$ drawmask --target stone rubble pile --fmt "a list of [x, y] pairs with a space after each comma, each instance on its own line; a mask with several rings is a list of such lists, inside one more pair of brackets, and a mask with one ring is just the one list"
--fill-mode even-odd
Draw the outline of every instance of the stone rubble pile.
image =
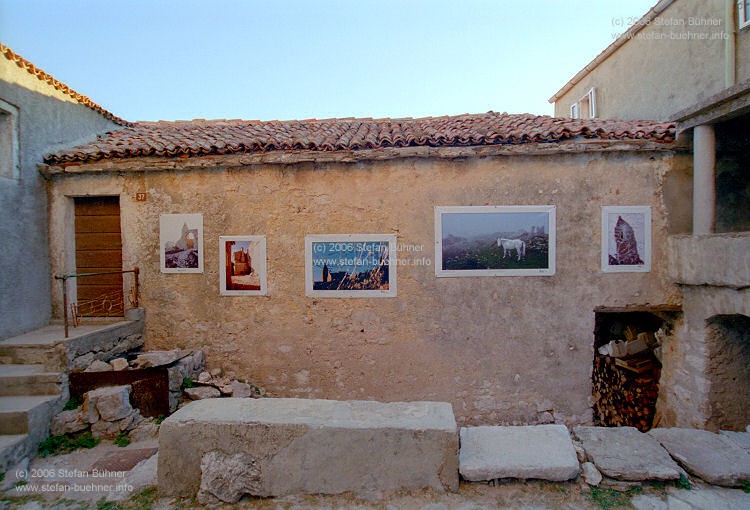
[[146, 421], [137, 409], [133, 408], [130, 402], [131, 385], [126, 385], [99, 388], [88, 392], [84, 396], [82, 405], [75, 409], [63, 411], [55, 416], [52, 421], [50, 432], [53, 436], [76, 433], [90, 430], [94, 438], [112, 438], [122, 433], [131, 433], [138, 429], [137, 435], [142, 435], [155, 425], [150, 421]]
[[239, 398], [258, 398], [263, 396], [262, 390], [256, 386], [226, 377], [221, 377], [217, 371], [214, 375], [207, 371], [202, 371], [196, 380], [192, 381], [193, 387], [183, 389], [184, 393], [192, 400], [200, 400], [208, 398], [230, 397]]
[[125, 358], [115, 358], [108, 363], [98, 360], [93, 361], [83, 372], [93, 372], [134, 370], [150, 368], [163, 367], [167, 370], [169, 382], [169, 408], [171, 413], [177, 409], [182, 397], [183, 382], [187, 379], [195, 379], [205, 368], [205, 356], [203, 350], [184, 350], [177, 349], [165, 351], [150, 351], [139, 354], [130, 362]]
[[[121, 371], [163, 367], [167, 370], [169, 385], [169, 408], [172, 413], [183, 403], [210, 398], [228, 397], [243, 398], [258, 398], [264, 395], [260, 388], [222, 375], [221, 369], [206, 370], [204, 353], [200, 350], [176, 350], [166, 351], [151, 351], [139, 354], [131, 361], [123, 357], [113, 359], [109, 362], [94, 359], [83, 372]], [[138, 410], [132, 407], [130, 396], [132, 389], [131, 385], [119, 385], [100, 388], [84, 393], [83, 404], [76, 409], [63, 411], [54, 417], [51, 428], [51, 435], [71, 434], [90, 430], [95, 438], [112, 438], [124, 432], [134, 437], [155, 437], [157, 427], [153, 420], [145, 420]]]

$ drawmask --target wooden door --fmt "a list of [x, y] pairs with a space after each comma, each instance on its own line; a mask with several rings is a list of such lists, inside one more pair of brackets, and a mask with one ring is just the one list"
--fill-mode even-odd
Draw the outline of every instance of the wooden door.
[[[122, 243], [121, 239], [119, 197], [83, 197], [74, 199], [75, 213], [76, 274], [122, 271]], [[79, 316], [120, 316], [124, 314], [122, 274], [103, 275], [77, 278], [77, 306]]]

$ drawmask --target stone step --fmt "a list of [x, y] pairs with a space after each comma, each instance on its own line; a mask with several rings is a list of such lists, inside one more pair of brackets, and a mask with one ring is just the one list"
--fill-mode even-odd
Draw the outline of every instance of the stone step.
[[54, 395], [61, 393], [62, 374], [58, 372], [48, 372], [42, 364], [27, 365], [17, 364], [0, 365], [0, 396], [20, 396], [29, 395], [33, 396], [46, 395]]
[[747, 450], [725, 435], [719, 434], [704, 430], [673, 428], [656, 428], [647, 433], [653, 437], [690, 473], [711, 484], [732, 487], [740, 486], [744, 483], [750, 481], [750, 456]]
[[750, 431], [743, 432], [733, 431], [720, 431], [720, 434], [739, 446], [747, 450], [750, 454]]
[[459, 469], [462, 477], [469, 481], [487, 481], [506, 478], [523, 479], [536, 479], [554, 481], [566, 481], [577, 477], [579, 473], [579, 465], [576, 453], [567, 428], [562, 425], [537, 425], [535, 426], [482, 426], [461, 428], [460, 435]]
[[29, 436], [26, 434], [17, 434], [15, 435], [0, 435], [0, 473], [5, 473], [11, 467], [22, 460], [29, 452]]
[[64, 344], [24, 343], [13, 343], [9, 341], [14, 339], [8, 339], [0, 343], [0, 365], [41, 365], [47, 372], [61, 372], [67, 370], [67, 362]]
[[52, 414], [55, 410], [54, 407], [60, 399], [60, 395], [42, 395], [40, 396], [6, 396], [0, 397], [0, 435], [28, 434], [31, 430], [34, 436], [47, 437]]
[[606, 427], [578, 426], [573, 429], [573, 433], [581, 443], [589, 459], [602, 474], [612, 479], [633, 482], [678, 480], [684, 473], [657, 440], [633, 427]]

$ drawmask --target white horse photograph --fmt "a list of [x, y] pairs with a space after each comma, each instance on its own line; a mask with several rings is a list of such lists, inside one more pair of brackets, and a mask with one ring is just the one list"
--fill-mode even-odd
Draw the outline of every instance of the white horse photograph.
[[519, 239], [513, 239], [497, 238], [497, 246], [503, 248], [503, 258], [506, 258], [512, 250], [516, 250], [517, 257], [517, 261], [521, 261], [526, 255], [526, 244], [523, 240]]
[[555, 274], [555, 206], [436, 206], [436, 276], [546, 276]]

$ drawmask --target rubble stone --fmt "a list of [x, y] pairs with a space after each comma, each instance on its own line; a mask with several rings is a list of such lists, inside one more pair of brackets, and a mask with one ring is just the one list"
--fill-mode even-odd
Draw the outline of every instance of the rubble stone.
[[99, 413], [96, 408], [96, 399], [92, 400], [90, 393], [92, 392], [87, 392], [84, 396], [83, 403], [81, 407], [82, 417], [88, 422], [86, 423], [92, 424], [98, 421], [100, 417]]
[[110, 422], [122, 419], [134, 412], [129, 399], [131, 385], [118, 386], [100, 388], [88, 392], [89, 405], [94, 402], [101, 419]]
[[597, 486], [601, 483], [603, 478], [601, 474], [597, 469], [593, 463], [589, 462], [585, 462], [581, 465], [582, 469], [582, 476], [585, 482], [586, 483], [591, 486]]
[[100, 372], [113, 371], [113, 367], [110, 364], [97, 359], [95, 359], [83, 372]]
[[131, 441], [135, 442], [158, 438], [159, 427], [153, 419], [144, 419], [139, 422], [131, 431], [128, 436]]
[[175, 350], [163, 351], [151, 351], [138, 355], [137, 358], [131, 364], [136, 368], [143, 368], [156, 367], [170, 365], [175, 362], [192, 354], [192, 351], [176, 349]]
[[129, 368], [129, 364], [127, 360], [123, 358], [116, 358], [112, 360], [109, 363], [114, 371], [120, 371], [125, 370]]
[[78, 409], [63, 411], [54, 417], [51, 424], [50, 433], [55, 436], [78, 432], [87, 429], [89, 424], [81, 409]]
[[191, 388], [185, 388], [184, 393], [192, 400], [199, 400], [213, 398], [218, 398], [221, 394], [219, 390], [211, 386], [199, 386]]
[[233, 381], [228, 385], [231, 390], [231, 395], [236, 398], [240, 398], [257, 397], [255, 390], [251, 385], [237, 381]]

